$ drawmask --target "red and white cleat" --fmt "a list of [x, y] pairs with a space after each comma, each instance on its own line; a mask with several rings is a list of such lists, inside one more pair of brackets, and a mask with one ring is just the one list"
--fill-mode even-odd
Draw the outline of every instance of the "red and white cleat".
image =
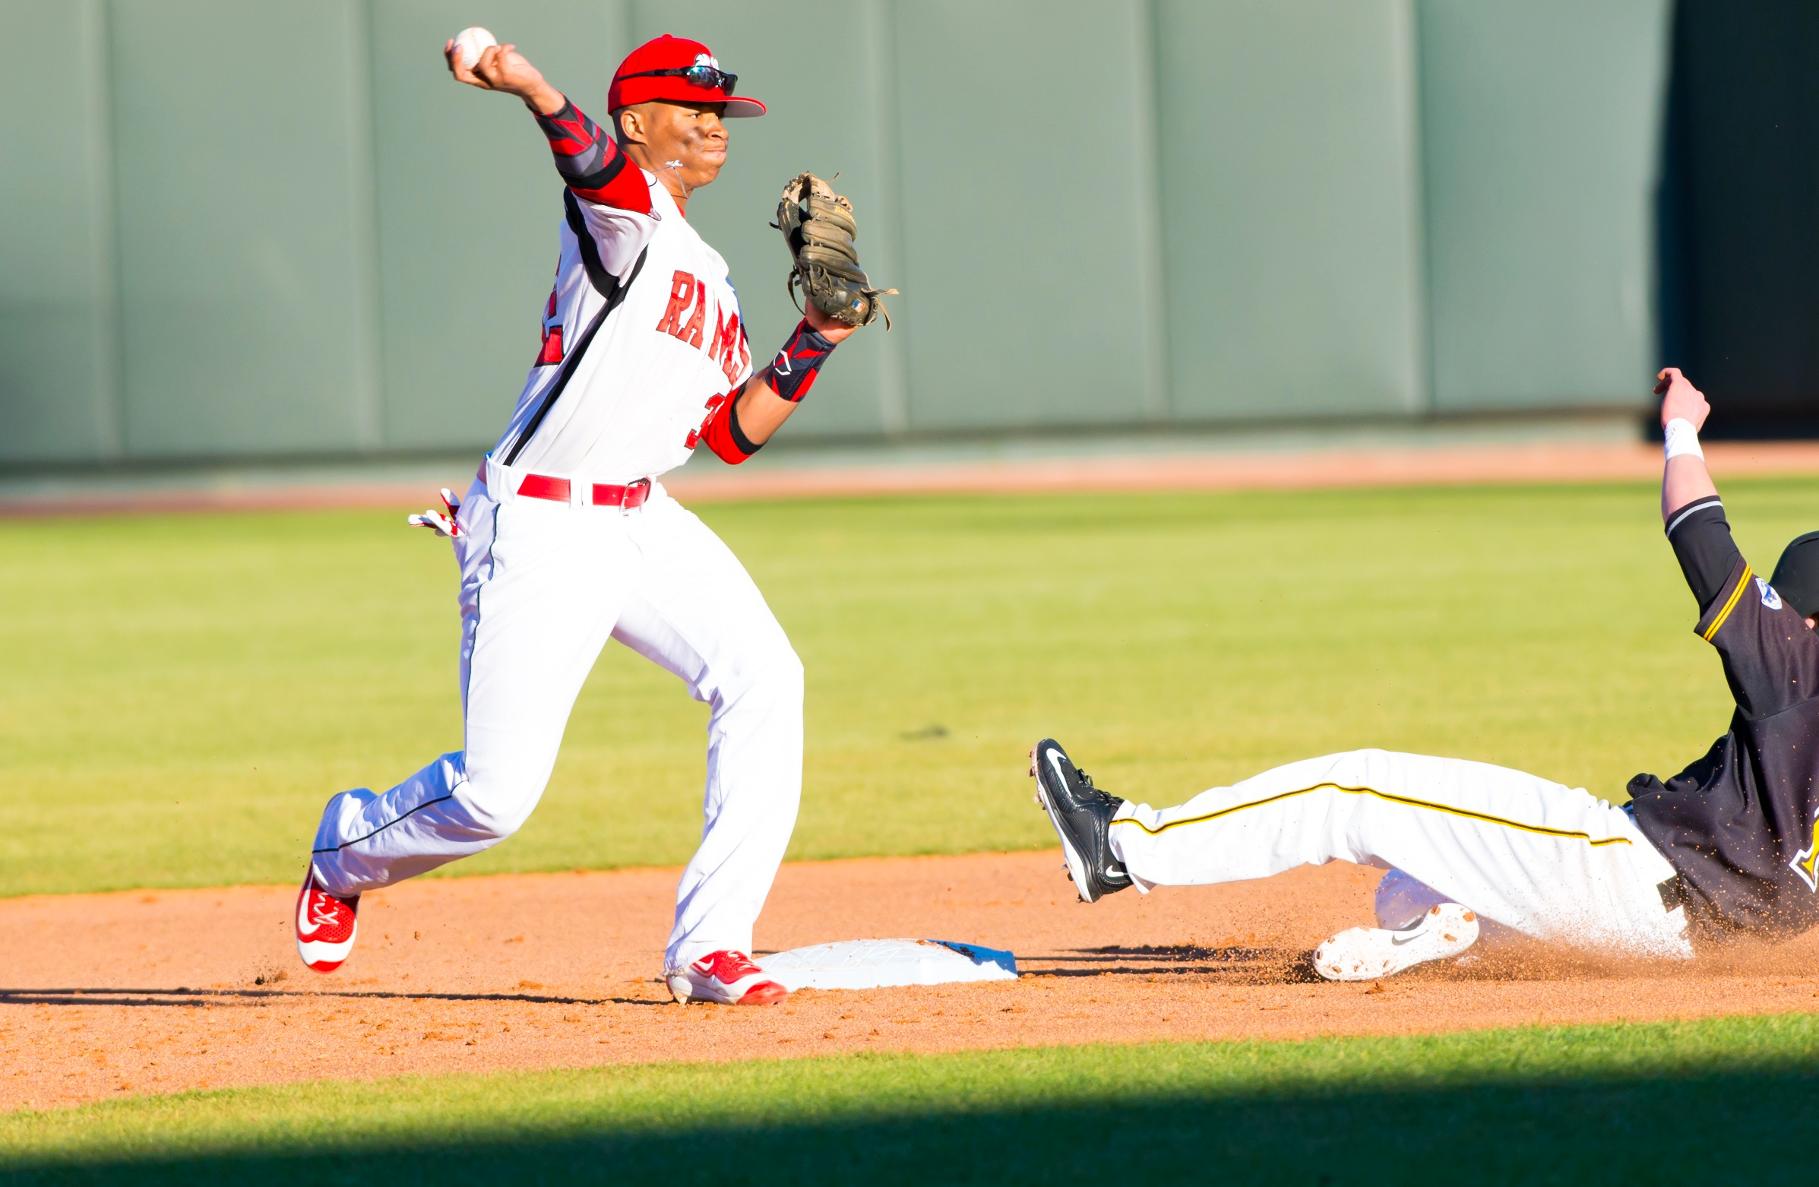
[[340, 966], [350, 954], [356, 937], [359, 896], [343, 898], [330, 894], [317, 883], [312, 867], [306, 875], [298, 900], [295, 930], [297, 946], [301, 959], [312, 970], [323, 973], [331, 972]]
[[704, 1001], [741, 1005], [765, 1005], [779, 1003], [788, 996], [788, 989], [770, 978], [746, 953], [733, 950], [723, 950], [708, 954], [685, 967], [666, 970], [665, 979], [676, 1002]]

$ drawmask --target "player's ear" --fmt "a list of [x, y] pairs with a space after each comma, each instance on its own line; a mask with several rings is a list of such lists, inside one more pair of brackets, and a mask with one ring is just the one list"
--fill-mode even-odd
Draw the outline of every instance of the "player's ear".
[[645, 113], [640, 104], [620, 109], [616, 117], [618, 138], [621, 144], [635, 143], [642, 144], [648, 142], [648, 131]]

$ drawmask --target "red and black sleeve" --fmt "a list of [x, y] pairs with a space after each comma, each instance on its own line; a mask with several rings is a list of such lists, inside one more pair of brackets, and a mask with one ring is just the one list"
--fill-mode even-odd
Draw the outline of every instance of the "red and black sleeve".
[[548, 139], [558, 173], [576, 196], [586, 201], [644, 214], [651, 210], [649, 190], [642, 172], [604, 131], [566, 98], [563, 107], [553, 115], [536, 114], [537, 122]]
[[834, 344], [811, 327], [805, 317], [793, 331], [773, 361], [763, 370], [765, 381], [778, 396], [792, 403], [800, 403], [813, 385], [820, 369], [834, 349]]
[[707, 444], [714, 454], [727, 463], [737, 465], [748, 459], [759, 450], [761, 444], [750, 440], [738, 422], [737, 405], [743, 389], [739, 388], [723, 397], [701, 429], [700, 439]]

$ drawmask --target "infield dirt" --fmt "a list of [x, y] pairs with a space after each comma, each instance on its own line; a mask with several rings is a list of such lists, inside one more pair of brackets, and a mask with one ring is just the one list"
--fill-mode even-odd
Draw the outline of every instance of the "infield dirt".
[[[1015, 951], [1024, 975], [1015, 983], [851, 992], [800, 992], [778, 1007], [673, 1006], [657, 974], [678, 871], [654, 869], [419, 880], [367, 897], [358, 951], [339, 973], [318, 977], [298, 964], [291, 941], [294, 885], [0, 899], [7, 970], [0, 978], [0, 1111], [217, 1087], [491, 1070], [811, 1056], [862, 1051], [940, 1051], [1079, 1043], [1417, 1033], [1523, 1025], [1634, 1021], [1819, 1010], [1819, 932], [1776, 948], [1740, 949], [1685, 965], [1596, 962], [1527, 946], [1364, 985], [1320, 984], [1305, 971], [1306, 951], [1331, 931], [1367, 921], [1375, 871], [1337, 864], [1252, 884], [1120, 894], [1089, 907], [1076, 902], [1057, 852], [847, 860], [785, 866], [758, 926], [760, 952], [844, 938], [903, 936], [963, 940]], [[735, 488], [748, 498], [922, 490], [1211, 489], [1398, 483], [1639, 478], [1659, 473], [1659, 451], [1643, 445], [1555, 451], [1530, 449], [1397, 455], [1184, 459], [1133, 470], [1110, 463], [966, 467], [904, 475], [792, 474]], [[379, 488], [48, 499], [8, 510], [38, 513], [384, 503], [420, 493]], [[1715, 445], [1720, 473], [1810, 473], [1819, 463], [1814, 446]], [[686, 493], [697, 500], [735, 493], [718, 477]]]
[[1529, 946], [1367, 984], [1321, 984], [1304, 972], [1306, 950], [1331, 931], [1367, 920], [1375, 871], [1338, 864], [1262, 882], [1117, 895], [1089, 907], [1078, 903], [1055, 852], [837, 861], [786, 865], [758, 927], [761, 952], [843, 938], [902, 936], [965, 940], [1015, 951], [1024, 974], [1017, 982], [856, 992], [800, 992], [776, 1008], [676, 1007], [657, 977], [677, 871], [657, 869], [417, 880], [366, 898], [358, 950], [342, 971], [321, 977], [298, 964], [291, 941], [294, 886], [32, 897], [0, 901], [8, 961], [0, 1007], [0, 1111], [212, 1087], [506, 1069], [811, 1056], [859, 1051], [937, 1051], [1078, 1043], [1416, 1033], [1504, 1026], [1807, 1011], [1819, 1008], [1819, 932], [1786, 945], [1673, 966], [1591, 962]]

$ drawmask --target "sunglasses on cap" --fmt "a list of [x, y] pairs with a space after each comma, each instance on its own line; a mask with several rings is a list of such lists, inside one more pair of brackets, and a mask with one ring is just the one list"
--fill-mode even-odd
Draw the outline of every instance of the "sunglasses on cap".
[[725, 72], [716, 67], [705, 65], [696, 65], [684, 68], [674, 68], [644, 71], [621, 76], [621, 81], [646, 77], [681, 77], [691, 85], [707, 89], [717, 89], [728, 94], [733, 93], [738, 78], [737, 74]]

